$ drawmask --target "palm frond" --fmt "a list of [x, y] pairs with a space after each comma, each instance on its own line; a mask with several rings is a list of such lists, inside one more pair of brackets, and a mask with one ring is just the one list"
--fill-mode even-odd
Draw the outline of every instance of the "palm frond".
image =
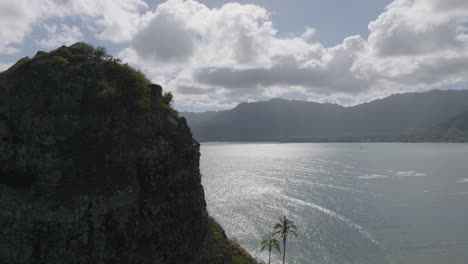
[[297, 233], [297, 229], [293, 229], [295, 230], [290, 230], [290, 234], [291, 233], [297, 238], [298, 237]]
[[261, 246], [261, 251], [265, 250], [265, 247], [266, 249], [269, 245], [269, 240], [267, 239], [263, 239], [265, 240], [262, 240], [260, 244]]
[[279, 230], [283, 229], [283, 225], [280, 223], [276, 223], [273, 228], [275, 230]]
[[276, 239], [272, 239], [272, 248], [275, 249], [279, 252], [281, 252], [280, 246], [280, 242]]
[[281, 237], [282, 233], [282, 230], [277, 230], [273, 232], [272, 235], [273, 236], [275, 236], [280, 235]]

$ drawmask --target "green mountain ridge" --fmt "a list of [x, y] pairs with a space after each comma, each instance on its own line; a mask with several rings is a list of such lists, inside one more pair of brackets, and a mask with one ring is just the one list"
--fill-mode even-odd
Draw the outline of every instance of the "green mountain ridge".
[[[204, 113], [181, 113], [187, 120], [192, 129], [195, 138], [201, 141], [315, 141], [321, 142], [372, 141], [406, 141], [410, 139], [418, 141], [439, 141], [430, 133], [435, 133], [437, 127], [450, 119], [468, 110], [468, 90], [434, 90], [430, 92], [398, 94], [351, 107], [345, 107], [334, 104], [323, 104], [296, 100], [274, 99], [268, 101], [248, 103], [243, 103], [230, 110]], [[446, 138], [444, 140], [459, 140], [458, 136], [452, 139]], [[439, 128], [437, 133], [442, 133]]]

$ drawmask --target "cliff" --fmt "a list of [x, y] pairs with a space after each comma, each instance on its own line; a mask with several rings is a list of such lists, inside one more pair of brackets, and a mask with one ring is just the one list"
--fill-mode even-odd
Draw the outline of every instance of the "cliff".
[[248, 254], [235, 249], [219, 226], [208, 216], [199, 171], [199, 145], [193, 138], [184, 118], [180, 118], [162, 93], [162, 87], [151, 83], [139, 72], [106, 54], [104, 50], [80, 43], [67, 47], [62, 47], [49, 53], [38, 52], [34, 58], [24, 58], [0, 75], [0, 263], [233, 263], [255, 263]]

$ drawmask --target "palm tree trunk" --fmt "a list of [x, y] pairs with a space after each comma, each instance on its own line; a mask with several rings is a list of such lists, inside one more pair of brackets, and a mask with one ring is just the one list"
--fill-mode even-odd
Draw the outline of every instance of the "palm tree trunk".
[[283, 237], [283, 264], [285, 264], [286, 247], [286, 237]]
[[268, 264], [270, 264], [271, 258], [272, 245], [271, 244], [272, 242], [270, 238], [269, 251], [269, 259]]

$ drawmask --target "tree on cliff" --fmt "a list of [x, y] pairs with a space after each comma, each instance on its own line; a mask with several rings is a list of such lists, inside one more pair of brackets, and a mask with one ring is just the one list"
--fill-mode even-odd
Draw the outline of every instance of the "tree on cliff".
[[271, 260], [271, 255], [272, 249], [274, 249], [281, 253], [279, 241], [272, 235], [270, 233], [267, 238], [263, 239], [260, 244], [261, 244], [261, 251], [263, 251], [268, 248], [269, 256], [268, 264], [270, 264]]
[[297, 227], [294, 222], [290, 220], [284, 215], [283, 216], [279, 218], [277, 223], [274, 225], [273, 229], [275, 230], [273, 234], [278, 235], [282, 238], [283, 244], [283, 264], [285, 263], [286, 248], [287, 240], [289, 234], [293, 234], [296, 238], [297, 236]]

